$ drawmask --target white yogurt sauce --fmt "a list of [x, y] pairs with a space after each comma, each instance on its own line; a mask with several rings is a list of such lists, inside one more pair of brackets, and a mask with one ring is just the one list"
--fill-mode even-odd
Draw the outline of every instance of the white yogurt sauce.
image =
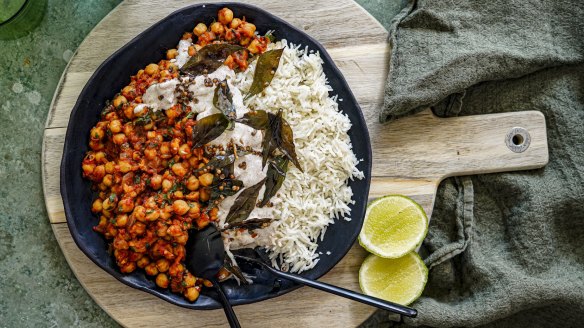
[[[237, 117], [240, 118], [250, 110], [244, 105], [242, 93], [238, 87], [232, 84], [236, 77], [234, 71], [225, 66], [222, 66], [211, 74], [197, 76], [188, 88], [193, 94], [197, 101], [192, 101], [188, 104], [193, 112], [198, 113], [197, 118], [199, 120], [205, 117], [220, 112], [213, 105], [213, 100], [215, 85], [211, 87], [205, 86], [205, 79], [216, 79], [220, 81], [227, 80], [232, 96], [233, 104], [236, 110]], [[181, 81], [177, 78], [161, 83], [157, 83], [150, 86], [142, 97], [143, 103], [136, 106], [133, 111], [137, 113], [147, 108], [155, 111], [168, 109], [177, 103], [177, 97], [175, 93], [176, 86], [181, 82], [185, 83], [190, 82], [191, 77], [181, 77]], [[233, 130], [227, 130], [209, 144], [214, 145], [221, 145], [226, 148], [228, 143], [234, 143], [240, 147], [250, 147], [255, 151], [261, 151], [262, 132], [243, 124], [235, 123]], [[243, 182], [245, 188], [252, 186], [265, 179], [268, 166], [262, 168], [262, 160], [260, 156], [253, 154], [238, 157], [235, 163], [234, 177]], [[225, 198], [219, 205], [219, 226], [223, 227], [225, 223], [225, 218], [240, 192], [236, 194]], [[177, 65], [182, 66], [188, 59], [188, 48], [191, 40], [181, 40], [179, 44], [179, 54], [176, 61]], [[266, 207], [260, 208], [256, 207], [248, 218], [274, 218], [273, 207]], [[233, 249], [242, 247], [256, 241], [247, 233], [238, 233], [237, 242], [232, 245]], [[265, 188], [263, 186], [259, 193], [258, 200], [262, 198]], [[260, 237], [268, 233], [259, 233], [260, 229], [255, 229]], [[238, 167], [245, 161], [245, 169]], [[180, 57], [182, 53], [186, 54], [186, 59]]]
[[189, 59], [190, 57], [188, 54], [188, 48], [193, 45], [192, 40], [193, 39], [187, 39], [185, 40], [180, 40], [179, 43], [177, 50], [178, 50], [178, 53], [175, 59], [171, 60], [171, 62], [174, 62], [179, 68], [183, 66]]

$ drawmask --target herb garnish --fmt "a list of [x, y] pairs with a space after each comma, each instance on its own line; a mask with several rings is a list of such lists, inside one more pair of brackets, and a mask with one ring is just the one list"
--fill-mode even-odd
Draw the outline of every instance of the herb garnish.
[[249, 216], [255, 207], [260, 189], [262, 188], [264, 184], [266, 179], [264, 179], [252, 186], [245, 189], [238, 195], [229, 211], [225, 220], [226, 224], [234, 224], [242, 222]]
[[238, 45], [226, 44], [210, 44], [202, 48], [181, 67], [181, 72], [186, 73], [193, 76], [197, 76], [203, 74], [208, 74], [213, 72], [222, 65], [225, 59], [231, 54], [240, 50], [244, 50], [246, 49]]
[[269, 201], [277, 192], [281, 187], [285, 179], [288, 167], [289, 159], [283, 156], [276, 156], [273, 161], [270, 161], [268, 168], [265, 186], [266, 187], [264, 193], [261, 203], [260, 202], [259, 207], [265, 206]]
[[223, 113], [213, 114], [214, 115], [207, 116], [197, 121], [197, 124], [193, 128], [193, 134], [192, 136], [195, 143], [192, 148], [197, 148], [202, 146], [213, 140], [221, 135], [227, 128], [229, 124], [229, 120], [228, 120]]
[[260, 55], [257, 62], [255, 70], [252, 84], [248, 93], [245, 97], [245, 100], [263, 91], [271, 82], [277, 70], [284, 48], [267, 51]]

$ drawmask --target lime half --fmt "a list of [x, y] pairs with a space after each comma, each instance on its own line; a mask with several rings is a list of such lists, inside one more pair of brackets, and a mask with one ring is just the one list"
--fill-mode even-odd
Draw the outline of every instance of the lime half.
[[359, 236], [359, 243], [369, 252], [384, 258], [398, 258], [415, 249], [423, 240], [427, 234], [428, 222], [427, 216], [421, 206], [411, 199], [407, 197], [398, 195], [390, 195], [378, 199], [369, 204], [367, 209], [363, 226]]
[[417, 253], [411, 252], [400, 258], [394, 259], [381, 258], [375, 255], [369, 255], [362, 264], [359, 273], [359, 283], [361, 289], [365, 294], [403, 305], [408, 305], [417, 299], [422, 293], [426, 284], [428, 276], [428, 270]]

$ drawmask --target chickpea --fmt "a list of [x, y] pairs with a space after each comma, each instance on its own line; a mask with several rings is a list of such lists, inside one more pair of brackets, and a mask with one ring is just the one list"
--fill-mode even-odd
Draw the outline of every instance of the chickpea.
[[162, 79], [163, 81], [166, 77], [170, 76], [170, 72], [166, 70], [164, 70], [160, 72], [161, 81]]
[[178, 53], [177, 49], [169, 49], [166, 54], [167, 59], [170, 60], [176, 58], [176, 57], [178, 54]]
[[135, 90], [134, 86], [130, 85], [128, 85], [122, 89], [122, 94], [125, 96], [133, 96], [135, 94]]
[[116, 133], [112, 138], [112, 140], [115, 144], [120, 145], [128, 141], [125, 134], [123, 133]]
[[160, 212], [157, 210], [146, 210], [145, 215], [146, 213], [145, 219], [149, 221], [156, 221], [160, 216]]
[[103, 201], [100, 199], [98, 198], [93, 202], [91, 210], [94, 213], [98, 213], [102, 211], [103, 209]]
[[102, 128], [98, 127], [93, 127], [90, 132], [90, 136], [91, 140], [97, 141], [101, 140], [105, 136], [105, 132]]
[[175, 199], [183, 199], [184, 197], [184, 195], [182, 191], [178, 190], [179, 191], [175, 191], [172, 196]]
[[191, 167], [198, 167], [199, 163], [199, 159], [196, 157], [194, 156], [189, 158], [188, 162]]
[[120, 271], [123, 273], [129, 273], [133, 272], [136, 268], [136, 263], [134, 262], [130, 262], [120, 267]]
[[168, 273], [173, 277], [175, 277], [181, 275], [184, 270], [184, 266], [180, 263], [173, 263], [170, 267]]
[[[105, 209], [105, 211], [110, 211], [114, 209], [116, 204], [115, 196], [114, 198], [113, 201], [111, 197], [107, 197], [102, 203], [102, 213]], [[105, 213], [104, 214], [105, 216]]]
[[105, 165], [105, 167], [106, 173], [110, 174], [114, 172], [115, 170], [115, 163], [113, 162], [107, 162]]
[[223, 24], [229, 24], [233, 19], [233, 11], [228, 8], [222, 8], [218, 13], [218, 17], [219, 21]]
[[150, 261], [148, 257], [147, 256], [143, 256], [143, 257], [139, 259], [136, 263], [138, 267], [143, 269], [148, 265], [150, 264]]
[[153, 276], [158, 274], [158, 270], [155, 263], [151, 263], [147, 265], [146, 266], [144, 269], [147, 275]]
[[146, 208], [140, 205], [136, 205], [138, 206], [135, 206], [133, 211], [132, 214], [138, 221], [144, 222], [145, 221], [146, 213]]
[[143, 235], [146, 229], [146, 225], [142, 223], [138, 222], [137, 222], [130, 226], [130, 230], [129, 232], [136, 235]]
[[164, 258], [163, 258], [156, 261], [156, 266], [159, 272], [167, 272], [169, 268], [170, 265], [168, 260]]
[[172, 181], [168, 180], [169, 179], [164, 179], [162, 182], [162, 189], [164, 192], [168, 192], [172, 187]]
[[203, 23], [198, 23], [193, 30], [193, 33], [198, 36], [202, 35], [203, 33], [207, 31], [207, 26]]
[[172, 166], [171, 170], [172, 168], [173, 173], [180, 177], [182, 177], [186, 175], [187, 174], [187, 170], [183, 164], [181, 163], [176, 163]]
[[95, 169], [95, 164], [83, 164], [82, 167], [82, 169], [85, 175], [89, 175], [92, 174]]
[[147, 65], [144, 71], [145, 71], [146, 74], [151, 75], [151, 76], [157, 74], [159, 70], [159, 66], [157, 64], [151, 63], [152, 64]]
[[233, 18], [232, 22], [231, 20], [230, 26], [232, 29], [236, 29], [241, 25], [242, 21], [241, 19], [237, 18]]
[[122, 124], [120, 120], [114, 120], [110, 122], [108, 126], [111, 132], [114, 133], [119, 133], [122, 129]]
[[183, 280], [185, 287], [192, 287], [194, 286], [196, 282], [196, 278], [189, 272], [188, 271], [185, 275]]
[[[110, 187], [112, 186], [113, 182], [113, 178], [112, 174], [106, 174], [103, 179], [102, 182], [105, 186]], [[106, 165], [107, 167], [107, 164]], [[106, 170], [107, 172], [107, 169]]]
[[210, 27], [212, 32], [218, 35], [219, 35], [223, 34], [224, 30], [224, 26], [219, 22], [213, 22]]
[[133, 125], [129, 124], [127, 124], [123, 126], [123, 133], [127, 135], [130, 135], [134, 130]]
[[199, 200], [199, 192], [197, 191], [193, 192], [192, 192], [186, 195], [185, 198], [190, 201], [195, 201], [195, 202]]
[[181, 140], [178, 138], [174, 138], [170, 143], [170, 149], [173, 154], [177, 154], [180, 146], [181, 144]]
[[184, 295], [189, 301], [193, 302], [198, 299], [199, 295], [199, 291], [194, 287], [190, 287], [185, 290]]
[[250, 44], [247, 48], [252, 54], [256, 54], [261, 52], [261, 46], [260, 42], [256, 39], [253, 39]]
[[217, 218], [218, 214], [218, 209], [219, 208], [215, 207], [211, 209], [209, 213], [209, 215], [213, 220], [213, 218]]
[[128, 221], [128, 216], [125, 214], [120, 215], [116, 216], [115, 221], [115, 226], [119, 228], [124, 227], [126, 226]]
[[199, 180], [198, 178], [194, 176], [190, 176], [187, 181], [186, 186], [187, 189], [192, 191], [196, 191], [199, 187]]
[[189, 214], [196, 214], [200, 213], [200, 207], [198, 203], [191, 203], [190, 206], [189, 210]]
[[205, 173], [198, 178], [201, 185], [204, 186], [208, 186], [212, 184], [213, 180], [214, 177], [212, 173]]
[[181, 39], [184, 40], [192, 39], [192, 33], [188, 32], [187, 32], [183, 33], [183, 34]]
[[155, 190], [157, 190], [161, 188], [162, 184], [162, 176], [157, 174], [154, 174], [150, 179], [150, 186]]
[[175, 237], [175, 242], [182, 245], [186, 245], [186, 244], [188, 240], [188, 234], [186, 233], [183, 234], [177, 237]]
[[187, 203], [183, 200], [175, 200], [173, 204], [173, 210], [176, 214], [181, 215], [182, 215], [186, 214], [189, 210], [190, 209]]
[[210, 195], [209, 191], [205, 188], [204, 188], [199, 191], [199, 197], [200, 201], [205, 202], [209, 200], [210, 196]]
[[149, 160], [153, 160], [157, 157], [157, 153], [156, 149], [152, 148], [148, 148], [144, 150], [144, 154], [145, 158]]
[[118, 207], [118, 212], [127, 213], [132, 212], [134, 208], [134, 203], [132, 199], [133, 198], [124, 198], [119, 202]]
[[119, 171], [123, 173], [127, 173], [127, 172], [131, 171], [132, 167], [132, 166], [129, 162], [122, 160], [118, 162], [119, 170]]
[[159, 273], [156, 278], [155, 281], [156, 281], [156, 285], [162, 288], [168, 288], [169, 282], [169, 280], [166, 274], [162, 273]]
[[160, 153], [163, 155], [160, 157], [165, 158], [169, 158], [171, 157], [169, 144], [168, 142], [164, 142], [160, 147]]
[[141, 69], [137, 72], [136, 76], [139, 78], [141, 78], [144, 73], [144, 71], [145, 70]]
[[97, 152], [95, 155], [95, 159], [96, 163], [100, 163], [107, 162], [106, 155], [104, 152]]
[[256, 26], [254, 24], [247, 22], [246, 22], [242, 24], [241, 29], [241, 33], [246, 36], [249, 37], [253, 37], [254, 34], [256, 30]]
[[213, 286], [212, 282], [206, 279], [203, 280], [203, 285], [208, 288], [213, 287]]
[[190, 147], [188, 144], [182, 144], [179, 148], [178, 152], [179, 156], [186, 159], [190, 157], [191, 156], [191, 152]]
[[114, 97], [113, 103], [114, 107], [118, 108], [124, 104], [128, 102], [126, 98], [122, 95], [118, 95], [115, 99]]
[[194, 46], [189, 46], [187, 50], [188, 55], [192, 57], [193, 56], [196, 54], [196, 50]]

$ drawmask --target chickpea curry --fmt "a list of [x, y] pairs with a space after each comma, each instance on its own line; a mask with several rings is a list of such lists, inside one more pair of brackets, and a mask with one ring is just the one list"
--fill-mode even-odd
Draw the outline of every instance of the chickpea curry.
[[[175, 79], [185, 73], [204, 74], [222, 64], [234, 70], [245, 70], [251, 59], [266, 52], [271, 36], [258, 36], [255, 25], [243, 18], [236, 18], [230, 9], [224, 8], [218, 12], [218, 19], [208, 27], [203, 23], [197, 23], [192, 32], [185, 32], [181, 39], [196, 41], [185, 50], [191, 59], [181, 68], [175, 63], [181, 54], [180, 49], [168, 49], [165, 59], [148, 65], [131, 78], [131, 82], [106, 105], [97, 124], [90, 131], [89, 149], [82, 163], [83, 177], [91, 181], [96, 194], [91, 211], [100, 218], [94, 229], [108, 240], [114, 258], [122, 274], [141, 269], [154, 280], [158, 287], [180, 293], [190, 301], [196, 301], [203, 286], [210, 287], [210, 282], [193, 276], [184, 266], [185, 252], [189, 229], [200, 229], [218, 220], [217, 204], [225, 194], [237, 192], [242, 186], [227, 170], [218, 169], [221, 159], [230, 155], [225, 149], [207, 149], [206, 144], [216, 135], [205, 129], [203, 120], [197, 121], [188, 101], [179, 101], [168, 108], [156, 111], [143, 107], [145, 92], [149, 87]], [[216, 80], [205, 81], [206, 87], [217, 86], [218, 102], [227, 101], [229, 96], [226, 84]], [[226, 121], [223, 131], [233, 119], [227, 114], [211, 122], [214, 127]], [[173, 91], [186, 96], [189, 91], [178, 84]], [[252, 116], [247, 116], [247, 124], [256, 124]], [[291, 162], [297, 163], [292, 146]], [[269, 73], [263, 80], [262, 85], [271, 80]], [[277, 158], [281, 168], [284, 159]], [[222, 271], [223, 278], [230, 273]], [[233, 154], [237, 157], [237, 149]]]

